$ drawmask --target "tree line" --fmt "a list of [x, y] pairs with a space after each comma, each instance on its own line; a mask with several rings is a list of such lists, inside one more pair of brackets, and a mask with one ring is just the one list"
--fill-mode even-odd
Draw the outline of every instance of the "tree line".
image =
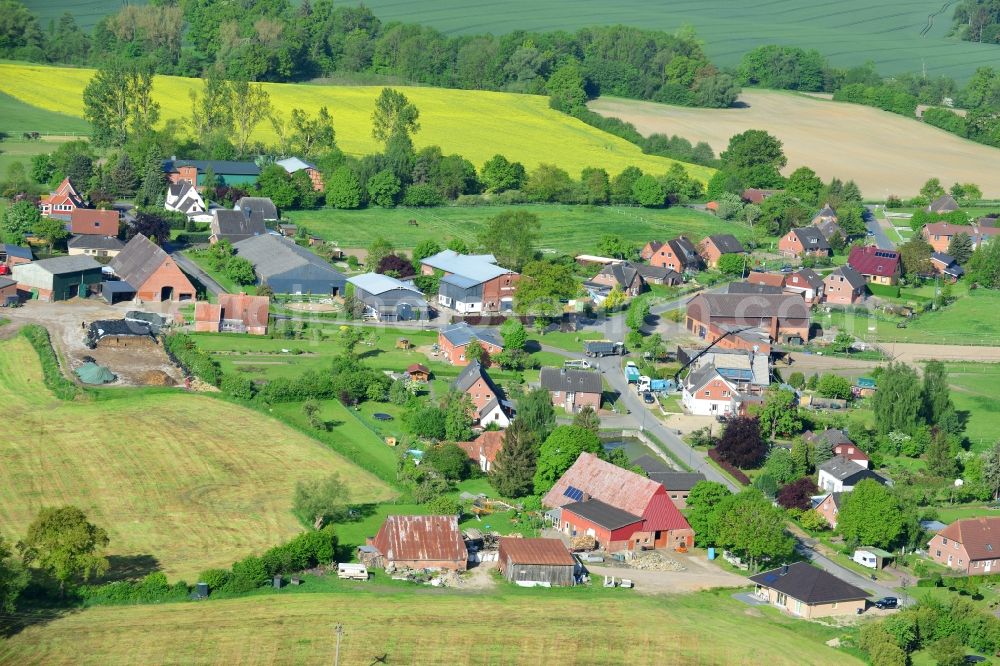
[[675, 34], [621, 26], [587, 28], [573, 32], [515, 32], [499, 36], [486, 34], [449, 37], [428, 26], [380, 21], [368, 7], [346, 7], [330, 0], [294, 3], [289, 0], [250, 0], [236, 4], [222, 0], [188, 0], [128, 6], [100, 20], [89, 34], [81, 29], [68, 12], [45, 28], [18, 0], [1, 0], [0, 5], [6, 28], [0, 42], [0, 57], [42, 62], [97, 66], [114, 57], [146, 61], [156, 73], [198, 77], [215, 67], [235, 78], [256, 81], [300, 81], [323, 77], [364, 77], [476, 90], [498, 90], [542, 94], [560, 66], [575, 62], [586, 75], [592, 95], [603, 94], [689, 105], [727, 106], [736, 87], [731, 76], [712, 65], [691, 31], [683, 30]]

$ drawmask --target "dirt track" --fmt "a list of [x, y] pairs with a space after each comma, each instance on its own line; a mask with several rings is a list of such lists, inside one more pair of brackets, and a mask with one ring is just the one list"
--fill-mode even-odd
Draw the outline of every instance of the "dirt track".
[[883, 349], [897, 360], [909, 363], [934, 359], [946, 361], [967, 361], [989, 363], [1000, 363], [1000, 347], [945, 345], [906, 343], [879, 343]]
[[725, 109], [700, 109], [602, 97], [589, 103], [589, 108], [605, 116], [615, 116], [632, 123], [643, 134], [661, 133], [709, 143], [717, 154], [725, 149], [731, 136], [749, 129], [764, 129], [781, 140], [788, 159], [786, 175], [799, 166], [808, 165], [827, 181], [832, 177], [855, 180], [867, 197], [883, 199], [889, 194], [912, 197], [929, 177], [939, 177], [943, 183], [970, 182], [978, 184], [987, 198], [1000, 197], [1000, 182], [986, 175], [1000, 171], [1000, 150], [971, 142], [917, 121], [866, 106], [828, 101], [807, 96], [775, 91], [746, 90], [739, 97], [748, 107]]

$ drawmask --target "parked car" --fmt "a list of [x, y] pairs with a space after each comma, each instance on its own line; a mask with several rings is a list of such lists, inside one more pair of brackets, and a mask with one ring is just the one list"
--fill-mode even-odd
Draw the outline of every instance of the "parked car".
[[898, 599], [894, 597], [885, 597], [878, 600], [874, 604], [876, 608], [885, 610], [886, 609], [894, 609], [898, 607]]
[[570, 360], [566, 360], [564, 363], [564, 367], [568, 368], [581, 369], [588, 369], [594, 367], [588, 361], [579, 359], [574, 359]]
[[987, 662], [987, 657], [980, 655], [965, 655], [964, 662], [968, 664], [983, 663]]
[[648, 391], [643, 394], [643, 401], [647, 404], [654, 404], [655, 400], [651, 392]]
[[783, 273], [790, 273], [794, 272], [794, 268], [789, 264], [785, 264], [780, 268], [780, 272]]

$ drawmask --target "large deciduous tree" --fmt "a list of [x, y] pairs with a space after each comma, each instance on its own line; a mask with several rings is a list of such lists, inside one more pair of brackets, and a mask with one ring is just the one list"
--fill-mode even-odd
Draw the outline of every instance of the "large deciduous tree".
[[597, 435], [590, 430], [577, 426], [557, 426], [546, 439], [540, 449], [534, 481], [534, 489], [537, 494], [545, 494], [576, 460], [585, 451], [599, 456], [604, 451], [601, 442]]
[[891, 548], [902, 535], [905, 527], [905, 516], [898, 500], [888, 488], [871, 479], [864, 479], [858, 483], [850, 493], [845, 493], [842, 499], [838, 517], [837, 529], [849, 544]]
[[740, 468], [746, 469], [756, 467], [763, 461], [768, 449], [767, 444], [761, 433], [759, 420], [755, 417], [744, 417], [740, 416], [729, 420], [721, 437], [717, 449], [719, 455], [728, 462]]
[[695, 533], [695, 538], [698, 545], [703, 547], [717, 544], [718, 508], [724, 500], [732, 495], [731, 491], [722, 483], [706, 481], [700, 481], [693, 486], [687, 498], [687, 519]]
[[17, 545], [25, 565], [34, 565], [51, 575], [59, 584], [60, 592], [65, 593], [66, 585], [78, 580], [87, 580], [92, 576], [99, 576], [106, 572], [109, 565], [103, 551], [110, 541], [105, 530], [89, 522], [82, 510], [73, 506], [43, 509], [29, 526], [24, 540]]
[[525, 266], [515, 291], [515, 306], [518, 313], [530, 314], [542, 317], [556, 317], [562, 313], [562, 305], [560, 301], [574, 297], [579, 287], [571, 268], [564, 264], [543, 260], [529, 262]]
[[153, 68], [147, 62], [117, 57], [112, 57], [100, 68], [84, 89], [83, 96], [85, 117], [90, 122], [93, 142], [100, 146], [120, 146], [125, 144], [131, 136], [149, 131], [159, 118], [159, 104], [151, 100]]
[[383, 88], [376, 102], [372, 118], [373, 124], [372, 134], [375, 139], [387, 143], [394, 136], [400, 134], [411, 135], [421, 129], [418, 122], [419, 112], [416, 106], [411, 103], [403, 93], [390, 88]]
[[527, 429], [534, 433], [535, 439], [539, 444], [544, 441], [555, 428], [556, 420], [551, 398], [548, 391], [543, 388], [537, 388], [528, 392], [518, 400], [517, 409], [517, 420], [523, 423]]
[[878, 380], [878, 390], [871, 398], [876, 430], [883, 435], [894, 431], [912, 434], [921, 423], [921, 411], [923, 407], [923, 396], [919, 379], [913, 368], [903, 363], [890, 363], [882, 372]]
[[28, 582], [28, 573], [21, 563], [13, 557], [12, 549], [0, 536], [0, 612], [10, 614], [14, 612], [16, 600]]
[[314, 528], [318, 530], [328, 523], [336, 521], [345, 515], [348, 495], [340, 476], [336, 473], [326, 477], [299, 481], [296, 485], [293, 498], [293, 507], [295, 512], [302, 520], [311, 522]]
[[233, 124], [234, 128], [235, 148], [240, 156], [246, 155], [250, 138], [256, 127], [271, 115], [272, 109], [269, 96], [261, 84], [253, 84], [243, 78], [230, 82], [232, 92], [231, 99]]
[[777, 563], [790, 559], [794, 553], [795, 540], [784, 530], [785, 516], [783, 510], [774, 506], [760, 491], [750, 488], [723, 500], [718, 509], [718, 529], [717, 542], [737, 554], [741, 559], [746, 560], [752, 571], [756, 570], [762, 561]]
[[480, 176], [489, 193], [495, 193], [519, 189], [523, 186], [526, 175], [525, 167], [519, 162], [510, 162], [505, 156], [498, 154], [487, 160], [480, 172]]
[[541, 225], [538, 216], [533, 213], [521, 211], [506, 211], [488, 219], [477, 240], [480, 246], [492, 253], [497, 259], [498, 264], [515, 271], [521, 271], [524, 266], [535, 257], [537, 241]]

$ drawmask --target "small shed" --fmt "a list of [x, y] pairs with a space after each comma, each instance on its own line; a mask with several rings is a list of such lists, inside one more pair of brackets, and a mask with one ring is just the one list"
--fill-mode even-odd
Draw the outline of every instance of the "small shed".
[[508, 581], [520, 584], [532, 584], [546, 587], [551, 586], [574, 586], [576, 561], [560, 539], [542, 538], [501, 538], [499, 546], [499, 570]]
[[137, 291], [132, 285], [125, 281], [119, 280], [111, 280], [102, 283], [102, 297], [110, 304], [114, 304], [135, 299]]
[[428, 382], [430, 378], [430, 369], [420, 363], [415, 363], [406, 368], [406, 373], [410, 378], [413, 381], [424, 383]]
[[873, 547], [864, 547], [856, 549], [852, 559], [857, 563], [868, 568], [879, 570], [885, 567], [887, 563], [895, 558], [894, 554], [879, 548]]

